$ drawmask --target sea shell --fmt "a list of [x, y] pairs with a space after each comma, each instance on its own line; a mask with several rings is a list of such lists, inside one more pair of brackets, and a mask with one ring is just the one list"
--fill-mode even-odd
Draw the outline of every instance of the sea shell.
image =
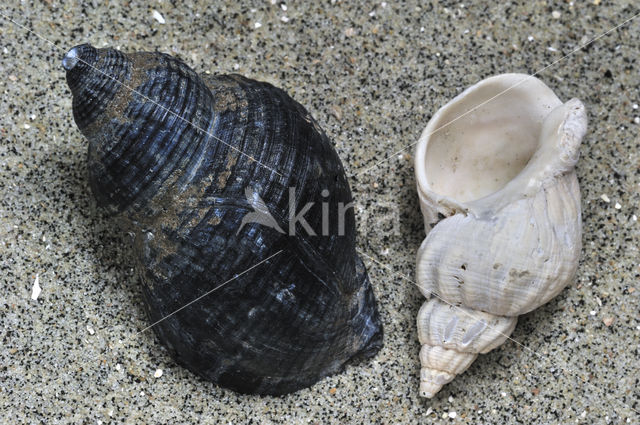
[[[298, 390], [342, 369], [353, 356], [373, 356], [382, 344], [382, 331], [374, 296], [364, 265], [355, 252], [355, 225], [351, 193], [340, 159], [327, 137], [307, 111], [279, 88], [237, 75], [199, 75], [178, 59], [165, 54], [146, 52], [128, 54], [112, 49], [96, 49], [86, 44], [72, 48], [63, 59], [68, 84], [72, 92], [74, 121], [89, 141], [88, 164], [90, 185], [99, 205], [120, 216], [135, 235], [133, 251], [148, 315], [159, 338], [176, 361], [202, 377], [242, 393], [281, 394]], [[342, 217], [333, 210], [342, 203]]]
[[581, 246], [580, 194], [574, 167], [578, 159], [580, 142], [586, 131], [587, 122], [584, 106], [577, 98], [563, 104], [553, 92], [538, 79], [522, 74], [505, 74], [483, 80], [466, 90], [438, 111], [431, 119], [418, 142], [415, 157], [417, 187], [427, 235], [417, 254], [417, 284], [427, 300], [420, 310], [417, 320], [419, 339], [422, 346], [420, 395], [432, 398], [442, 386], [464, 371], [480, 353], [486, 353], [502, 344], [515, 327], [518, 316], [539, 307], [558, 294], [573, 278], [577, 268]]

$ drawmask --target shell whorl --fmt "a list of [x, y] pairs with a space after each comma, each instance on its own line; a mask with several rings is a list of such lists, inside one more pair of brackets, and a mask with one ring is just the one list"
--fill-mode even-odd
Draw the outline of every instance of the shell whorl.
[[452, 380], [455, 376], [464, 372], [476, 358], [478, 353], [486, 353], [502, 344], [514, 329], [517, 321], [517, 317], [504, 317], [461, 306], [455, 306], [448, 304], [437, 298], [432, 298], [423, 304], [418, 314], [417, 324], [419, 340], [422, 346], [420, 353], [421, 373], [420, 394], [424, 397], [431, 398], [439, 391], [441, 387]]
[[[333, 211], [323, 218], [323, 205], [349, 205], [352, 200], [344, 169], [328, 138], [308, 112], [281, 89], [237, 75], [200, 76], [180, 60], [162, 53], [126, 53], [84, 45], [73, 48], [62, 61], [73, 96], [74, 119], [89, 142], [88, 164], [90, 185], [99, 205], [124, 218], [135, 234], [134, 251], [146, 309], [152, 323], [166, 317], [153, 328], [177, 362], [207, 379], [243, 393], [280, 394], [298, 390], [340, 370], [354, 356], [373, 356], [382, 345], [382, 330], [373, 292], [364, 264], [355, 252], [355, 220], [352, 208], [345, 207], [342, 219]], [[272, 215], [274, 226], [242, 221], [256, 206], [246, 193], [258, 193], [261, 207]], [[314, 234], [297, 227], [290, 210], [299, 211], [309, 204], [304, 217]], [[170, 314], [229, 279], [234, 281], [176, 314]], [[270, 260], [255, 269], [246, 269], [271, 256]]]
[[488, 219], [480, 218], [470, 214], [456, 214], [442, 220], [428, 233], [419, 250], [417, 264], [417, 278], [420, 290], [428, 298], [433, 292], [454, 305], [460, 305], [502, 316], [517, 316], [535, 309], [557, 295], [575, 274], [581, 247], [580, 200], [576, 175], [572, 172], [557, 178], [550, 187], [545, 187], [532, 198], [525, 198], [508, 205], [496, 215]]
[[[138, 211], [159, 193], [165, 181], [171, 176], [180, 174], [180, 170], [195, 170], [211, 143], [210, 124], [214, 118], [214, 98], [202, 80], [185, 64], [169, 55], [145, 52], [126, 54], [113, 49], [96, 49], [88, 45], [81, 45], [72, 49], [64, 59], [72, 55], [77, 62], [67, 73], [67, 80], [73, 95], [74, 119], [78, 127], [89, 141], [88, 165], [91, 188], [100, 206], [113, 213], [120, 213], [126, 210]], [[179, 191], [184, 190], [195, 173], [182, 173], [175, 183]]]
[[[436, 114], [423, 133], [416, 153], [416, 172], [421, 205], [428, 233], [417, 254], [416, 277], [419, 288], [427, 300], [419, 312], [417, 322], [421, 349], [420, 358], [422, 365], [420, 391], [422, 396], [432, 398], [441, 387], [466, 369], [479, 353], [485, 353], [501, 345], [513, 331], [518, 316], [538, 307], [557, 295], [571, 280], [576, 273], [581, 247], [581, 225], [580, 194], [574, 167], [578, 157], [579, 144], [586, 130], [586, 116], [583, 105], [575, 99], [564, 104], [539, 80], [515, 74], [507, 74], [482, 81], [451, 101]], [[531, 144], [527, 149], [511, 148], [512, 162], [523, 164], [509, 178], [497, 173], [496, 181], [503, 181], [502, 186], [492, 192], [481, 185], [475, 190], [483, 195], [475, 199], [466, 188], [457, 189], [455, 181], [444, 180], [440, 187], [451, 193], [438, 193], [433, 186], [440, 176], [427, 178], [429, 170], [425, 170], [430, 143], [437, 145], [432, 152], [442, 155], [448, 151], [463, 163], [475, 168], [478, 161], [464, 152], [465, 144], [456, 139], [456, 130], [462, 132], [459, 138], [471, 144], [472, 154], [480, 154], [475, 137], [487, 143], [503, 138], [516, 145], [520, 140], [503, 121], [524, 116], [532, 120], [521, 125], [533, 131], [532, 135], [521, 133], [523, 143]], [[485, 105], [468, 121], [469, 128], [464, 128], [464, 118], [452, 134], [430, 141], [431, 129], [441, 125], [440, 120], [467, 110], [516, 82], [524, 83], [516, 93], [494, 106]], [[461, 181], [474, 185], [473, 171], [484, 173], [491, 169], [456, 170], [444, 170], [448, 177], [462, 175]], [[430, 229], [438, 213], [446, 216]], [[446, 143], [458, 143], [457, 150], [447, 147]], [[487, 179], [483, 184], [489, 188], [495, 183]], [[508, 165], [509, 157], [497, 159]], [[498, 140], [499, 149], [505, 149], [502, 141]], [[517, 103], [534, 102], [524, 106]]]

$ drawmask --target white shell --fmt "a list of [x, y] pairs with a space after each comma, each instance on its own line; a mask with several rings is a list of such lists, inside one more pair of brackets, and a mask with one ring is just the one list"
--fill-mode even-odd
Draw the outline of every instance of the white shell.
[[[586, 131], [587, 122], [584, 106], [577, 98], [563, 104], [548, 87], [536, 78], [520, 74], [504, 74], [484, 80], [469, 88], [438, 111], [431, 119], [418, 142], [415, 157], [417, 187], [427, 235], [417, 254], [417, 283], [427, 300], [420, 310], [417, 321], [421, 350], [421, 395], [430, 398], [445, 384], [464, 371], [480, 353], [486, 353], [502, 344], [515, 327], [517, 316], [531, 311], [557, 295], [574, 277], [581, 248], [581, 225], [580, 194], [574, 167], [578, 158], [580, 142]], [[439, 215], [446, 217], [431, 229]]]

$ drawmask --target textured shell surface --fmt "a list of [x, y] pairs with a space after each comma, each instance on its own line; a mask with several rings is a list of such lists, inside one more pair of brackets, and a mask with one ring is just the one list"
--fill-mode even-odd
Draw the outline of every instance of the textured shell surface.
[[536, 78], [519, 74], [504, 74], [486, 79], [469, 88], [438, 111], [426, 127], [417, 145], [415, 159], [417, 188], [427, 236], [417, 252], [416, 275], [418, 286], [427, 300], [419, 312], [417, 322], [421, 351], [421, 396], [433, 397], [441, 387], [466, 369], [478, 353], [485, 353], [501, 345], [513, 330], [518, 316], [538, 307], [557, 295], [574, 278], [581, 249], [581, 219], [579, 186], [574, 168], [579, 154], [579, 144], [586, 131], [587, 121], [584, 106], [576, 98], [563, 104], [546, 85]]
[[[166, 54], [146, 52], [126, 54], [113, 49], [97, 49], [85, 44], [72, 48], [62, 60], [73, 97], [73, 113], [76, 124], [89, 141], [88, 160], [90, 186], [98, 204], [119, 217], [135, 236], [133, 250], [148, 316], [157, 335], [177, 362], [208, 380], [243, 393], [280, 394], [296, 391], [342, 369], [352, 357], [373, 356], [382, 345], [382, 329], [372, 289], [365, 267], [355, 251], [355, 221], [352, 207], [344, 210], [343, 222], [337, 213], [324, 214], [323, 205], [348, 205], [352, 200], [342, 163], [327, 137], [307, 111], [279, 88], [237, 75], [200, 76], [181, 61]], [[270, 213], [270, 226], [244, 218], [261, 211]], [[304, 211], [305, 226], [292, 215], [291, 203], [297, 212]]]

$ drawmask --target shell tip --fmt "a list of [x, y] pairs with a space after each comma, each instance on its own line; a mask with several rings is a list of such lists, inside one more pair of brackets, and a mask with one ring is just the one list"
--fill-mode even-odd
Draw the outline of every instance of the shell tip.
[[419, 391], [421, 397], [429, 399], [433, 398], [440, 390], [443, 386], [438, 384], [433, 383], [421, 382]]
[[75, 47], [70, 50], [67, 53], [64, 57], [62, 61], [62, 65], [65, 70], [68, 71], [72, 70], [75, 67], [79, 60], [78, 49]]
[[443, 386], [452, 380], [456, 375], [444, 371], [432, 369], [428, 367], [421, 367], [419, 392], [421, 397], [428, 398], [433, 398], [440, 390]]
[[86, 50], [87, 51], [95, 50], [92, 45], [87, 44], [83, 44], [74, 47], [69, 50], [65, 55], [62, 61], [62, 65], [64, 69], [68, 72], [75, 68], [77, 64], [81, 61], [86, 61], [82, 57]]

